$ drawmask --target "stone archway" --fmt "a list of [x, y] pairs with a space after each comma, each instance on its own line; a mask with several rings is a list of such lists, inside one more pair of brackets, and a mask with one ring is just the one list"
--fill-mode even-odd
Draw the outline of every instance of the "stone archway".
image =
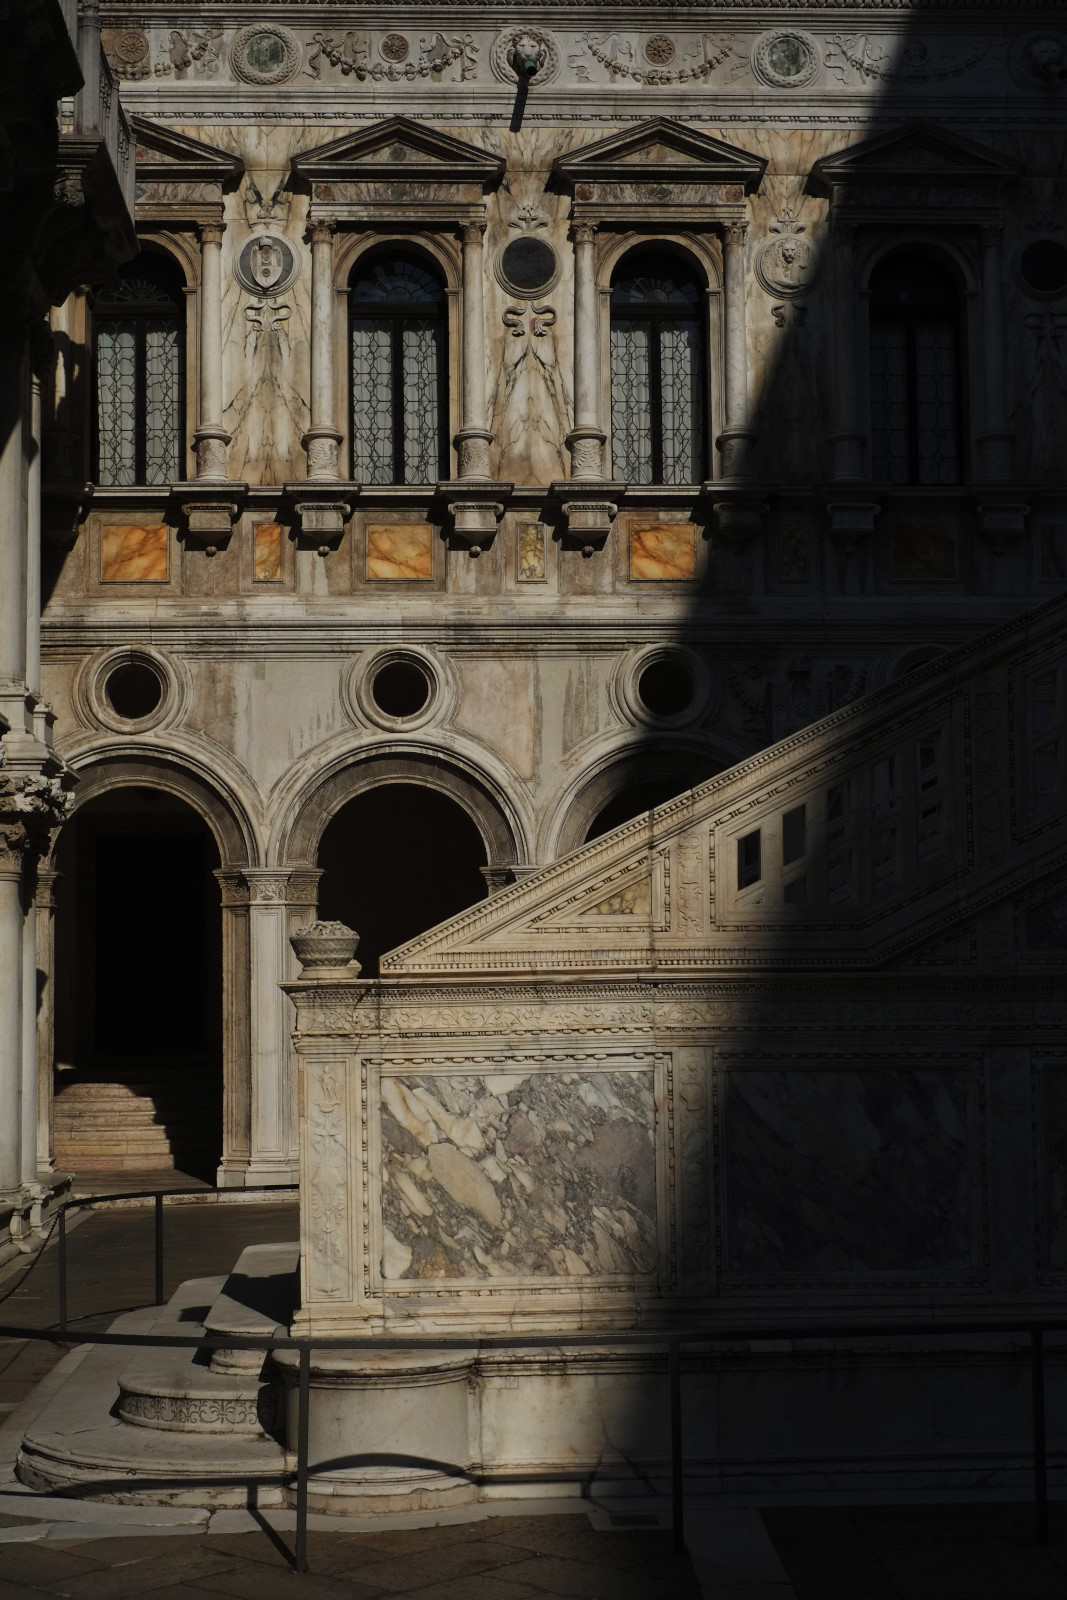
[[577, 790], [569, 806], [560, 833], [557, 854], [562, 855], [715, 776], [731, 763], [707, 749], [648, 744], [626, 753], [599, 768]]

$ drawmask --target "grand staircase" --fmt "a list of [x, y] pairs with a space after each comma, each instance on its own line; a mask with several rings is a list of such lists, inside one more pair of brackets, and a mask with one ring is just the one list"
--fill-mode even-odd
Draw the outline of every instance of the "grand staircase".
[[59, 1075], [54, 1106], [54, 1144], [56, 1166], [65, 1171], [178, 1170], [206, 1175], [213, 1174], [220, 1157], [220, 1076], [198, 1059], [160, 1064], [132, 1062], [121, 1074], [114, 1067]]

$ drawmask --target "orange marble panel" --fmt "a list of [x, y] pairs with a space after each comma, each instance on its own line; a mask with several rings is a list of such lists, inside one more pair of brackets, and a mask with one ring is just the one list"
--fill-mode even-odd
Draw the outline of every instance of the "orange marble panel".
[[102, 582], [167, 582], [169, 574], [169, 529], [164, 525], [138, 525], [113, 524], [103, 527], [101, 574]]
[[630, 575], [632, 579], [646, 581], [687, 580], [696, 576], [696, 529], [694, 524], [657, 524], [631, 524], [630, 537]]
[[427, 524], [411, 524], [389, 525], [372, 524], [367, 526], [367, 579], [427, 580], [432, 578], [432, 526]]
[[891, 529], [891, 573], [894, 580], [907, 582], [950, 581], [957, 577], [957, 554], [955, 530], [932, 519], [930, 521], [900, 520]]
[[254, 582], [273, 582], [281, 579], [281, 525], [276, 523], [257, 523], [254, 528]]

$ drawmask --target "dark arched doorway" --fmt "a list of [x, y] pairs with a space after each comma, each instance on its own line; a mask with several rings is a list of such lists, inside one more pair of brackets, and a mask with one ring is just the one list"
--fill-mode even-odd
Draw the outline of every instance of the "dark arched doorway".
[[68, 1170], [151, 1170], [171, 1167], [213, 1181], [222, 1152], [221, 914], [218, 885], [212, 874], [220, 860], [213, 836], [202, 818], [182, 800], [149, 788], [117, 788], [86, 803], [64, 829], [57, 848], [55, 983], [55, 1140], [57, 1165]]
[[360, 934], [358, 954], [364, 977], [377, 977], [380, 956], [487, 896], [487, 884], [479, 869], [488, 862], [480, 832], [466, 811], [448, 796], [419, 784], [387, 783], [364, 791], [345, 804], [328, 823], [319, 845], [318, 864], [324, 870], [319, 889], [319, 916], [342, 921]]

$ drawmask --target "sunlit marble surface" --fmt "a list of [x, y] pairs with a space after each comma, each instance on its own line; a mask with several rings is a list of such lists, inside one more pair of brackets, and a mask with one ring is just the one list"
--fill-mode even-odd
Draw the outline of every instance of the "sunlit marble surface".
[[138, 525], [112, 524], [103, 527], [101, 549], [101, 577], [103, 582], [166, 582], [168, 578], [168, 528], [164, 525]]
[[691, 579], [695, 576], [696, 562], [695, 525], [690, 523], [680, 524], [642, 524], [632, 524], [630, 531], [630, 576], [638, 580], [680, 580]]
[[385, 1279], [519, 1277], [541, 1275], [578, 1278], [593, 1275], [650, 1273], [656, 1266], [655, 1106], [651, 1068], [646, 1069], [383, 1078], [381, 1085], [383, 1265]]
[[254, 529], [254, 577], [256, 582], [271, 582], [279, 580], [281, 576], [281, 525], [276, 523], [257, 523]]
[[423, 580], [432, 578], [432, 527], [428, 524], [406, 524], [394, 525], [370, 524], [367, 528], [366, 570], [368, 579]]

